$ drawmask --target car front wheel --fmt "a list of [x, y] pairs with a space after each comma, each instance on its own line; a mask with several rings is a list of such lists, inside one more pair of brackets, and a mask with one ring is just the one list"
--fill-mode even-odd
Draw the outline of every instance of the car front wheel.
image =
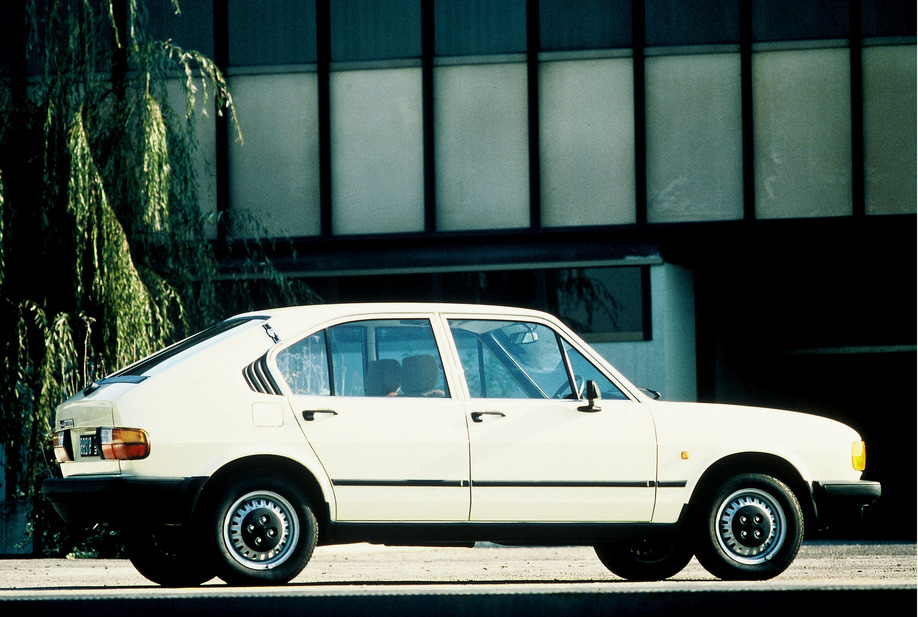
[[601, 562], [613, 573], [628, 580], [639, 581], [650, 581], [666, 579], [682, 571], [692, 558], [692, 551], [680, 541], [649, 540], [645, 539], [626, 542], [618, 542], [596, 545], [594, 549]]
[[781, 574], [794, 559], [802, 543], [804, 531], [802, 510], [796, 497], [786, 484], [768, 475], [749, 473], [731, 477], [711, 491], [703, 500], [698, 520], [698, 541], [695, 553], [700, 563], [707, 571], [721, 579], [736, 580], [765, 580]]
[[299, 488], [283, 479], [263, 473], [246, 475], [227, 484], [215, 503], [213, 535], [217, 548], [216, 555], [217, 575], [228, 584], [242, 586], [283, 584], [297, 576], [309, 561], [317, 541], [317, 522], [307, 498]]

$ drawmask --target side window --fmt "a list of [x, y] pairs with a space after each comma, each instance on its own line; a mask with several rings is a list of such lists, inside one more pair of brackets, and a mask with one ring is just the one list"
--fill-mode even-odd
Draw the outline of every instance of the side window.
[[368, 320], [338, 325], [309, 336], [280, 352], [277, 357], [277, 364], [293, 395], [325, 395], [358, 397], [371, 396], [440, 397], [449, 396], [441, 359], [429, 320], [423, 319], [403, 320]]
[[450, 320], [450, 327], [457, 345], [471, 396], [475, 398], [565, 398], [571, 393], [570, 380], [561, 350], [559, 338], [553, 330], [540, 324], [517, 322], [480, 320]]
[[482, 340], [468, 331], [454, 328], [452, 332], [457, 349], [459, 353], [469, 391], [472, 398], [529, 398], [526, 392], [513, 377], [507, 368], [501, 364], [493, 352], [483, 344]]
[[[579, 398], [586, 381], [593, 379], [606, 399], [627, 399], [621, 390], [584, 356], [549, 327], [534, 323], [484, 320], [450, 320], [449, 324], [460, 358], [471, 398]], [[575, 395], [572, 386], [572, 376], [578, 390]]]
[[276, 359], [280, 372], [294, 394], [305, 395], [330, 395], [330, 385], [326, 349], [325, 334], [323, 330], [301, 340], [280, 352]]
[[595, 381], [601, 393], [603, 399], [627, 399], [626, 395], [594, 365], [585, 357], [568, 343], [564, 341], [563, 345], [565, 352], [568, 356], [575, 379], [578, 388], [582, 388], [586, 381], [591, 380]]
[[429, 320], [423, 319], [402, 320], [369, 320], [339, 325], [328, 329], [331, 353], [334, 394], [338, 396], [393, 396], [416, 397], [447, 397], [448, 393], [442, 362]]

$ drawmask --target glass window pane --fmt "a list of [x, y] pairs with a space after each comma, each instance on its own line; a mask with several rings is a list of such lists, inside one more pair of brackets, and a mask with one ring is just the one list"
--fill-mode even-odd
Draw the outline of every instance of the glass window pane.
[[145, 9], [149, 11], [150, 29], [153, 38], [159, 40], [171, 40], [175, 45], [187, 50], [195, 50], [210, 58], [214, 57], [214, 9], [213, 2], [181, 2], [181, 11], [177, 12], [173, 2], [157, 2], [155, 3], [144, 3]]
[[[195, 95], [195, 128], [198, 145], [195, 167], [197, 179], [198, 201], [201, 213], [205, 218], [204, 231], [208, 239], [214, 239], [218, 237], [217, 220], [217, 181], [215, 173], [217, 154], [216, 136], [217, 132], [216, 121], [217, 114], [213, 89], [208, 83], [206, 98], [200, 90]], [[178, 117], [183, 118], [186, 111], [187, 102], [183, 81], [172, 78], [167, 81], [167, 100], [171, 109]], [[196, 85], [201, 88], [199, 81]]]
[[571, 328], [587, 341], [596, 342], [643, 340], [645, 335], [645, 300], [644, 277], [641, 267], [605, 267], [599, 268], [565, 269], [553, 271], [554, 293], [557, 300], [557, 308], [554, 312]]
[[630, 47], [632, 40], [632, 12], [630, 0], [579, 0], [575, 3], [568, 0], [539, 0], [540, 49], [546, 51], [605, 49]]
[[860, 0], [862, 16], [862, 34], [866, 37], [895, 36], [916, 36], [916, 3], [909, 0]]
[[740, 37], [739, 16], [739, 0], [645, 0], [645, 40], [647, 46], [668, 45], [666, 46], [735, 43], [739, 42]]
[[578, 398], [583, 397], [583, 388], [586, 381], [594, 381], [599, 389], [602, 399], [620, 400], [627, 399], [626, 395], [590, 361], [565, 340], [563, 346], [570, 362], [576, 384], [579, 391]]
[[334, 72], [330, 75], [333, 231], [337, 234], [403, 232], [424, 231], [424, 172], [422, 118], [421, 69], [410, 68], [372, 71], [348, 71]]
[[408, 320], [375, 320], [343, 324], [329, 329], [335, 392], [336, 396], [377, 396], [444, 397], [448, 395], [442, 363], [429, 320], [421, 319]]
[[325, 333], [322, 331], [309, 336], [285, 349], [278, 354], [276, 360], [278, 368], [293, 394], [304, 395], [329, 395], [330, 391], [326, 350]]
[[851, 126], [849, 50], [845, 49], [814, 49], [754, 53], [752, 60], [753, 94], [753, 116], [755, 136], [756, 215], [761, 218], [810, 217], [848, 215], [852, 214]]
[[696, 55], [656, 56], [645, 58], [646, 96], [648, 220], [653, 223], [710, 220], [740, 220], [743, 214], [742, 130], [740, 54], [701, 54]]
[[766, 41], [847, 38], [849, 33], [849, 7], [847, 1], [801, 0], [753, 0], [753, 37], [755, 41]]
[[543, 62], [539, 70], [539, 123], [542, 224], [550, 227], [634, 223], [636, 219], [634, 192], [635, 186], [633, 91], [632, 59], [628, 58]]
[[[314, 0], [228, 0], [228, 50], [230, 66], [279, 65], [313, 63], [317, 60], [316, 22], [316, 9]], [[182, 11], [188, 3], [182, 3]]]
[[331, 60], [337, 61], [373, 60], [421, 57], [421, 27], [420, 0], [337, 0], [330, 4], [331, 36]]
[[468, 66], [439, 66], [434, 70], [436, 155], [437, 225], [439, 231], [529, 227], [529, 164], [526, 65], [522, 64], [489, 64]]
[[484, 55], [526, 52], [526, 0], [434, 0], [435, 40], [435, 54], [439, 56], [455, 56]]
[[232, 140], [230, 144], [230, 201], [237, 233], [271, 237], [315, 235], [320, 233], [318, 157], [317, 79], [315, 74], [282, 74], [270, 75], [236, 76], [229, 79], [244, 142]]
[[486, 347], [480, 339], [470, 332], [457, 328], [453, 328], [452, 332], [464, 371], [465, 378], [471, 398], [528, 398], [525, 392], [513, 378], [508, 369], [501, 365], [494, 353]]
[[329, 335], [332, 359], [332, 373], [334, 381], [334, 396], [366, 396], [366, 382], [365, 373], [368, 362], [366, 328], [353, 324], [346, 324], [329, 329]]
[[[466, 375], [472, 375], [470, 394], [484, 390], [489, 398], [565, 398], [571, 391], [570, 379], [556, 333], [546, 326], [532, 323], [482, 320], [449, 320], [451, 331], [463, 341], [463, 368]], [[475, 353], [475, 347], [479, 344], [488, 352]]]
[[884, 47], [863, 48], [864, 146], [866, 212], [872, 214], [915, 213], [918, 190], [916, 183], [916, 148], [916, 54], [914, 45]]

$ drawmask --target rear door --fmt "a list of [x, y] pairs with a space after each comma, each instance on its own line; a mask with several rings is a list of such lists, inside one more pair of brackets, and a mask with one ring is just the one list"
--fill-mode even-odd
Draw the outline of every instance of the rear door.
[[470, 497], [467, 428], [463, 404], [452, 397], [433, 325], [429, 318], [388, 318], [343, 322], [306, 337], [276, 354], [276, 363], [290, 390], [289, 400], [298, 422], [333, 483], [338, 521], [468, 521]]
[[[655, 497], [656, 447], [653, 421], [645, 404], [630, 400], [602, 371], [546, 323], [457, 317], [447, 320], [463, 367], [470, 399], [468, 403], [472, 491], [471, 521], [555, 521], [574, 522], [651, 521]], [[596, 381], [603, 396], [592, 409], [579, 397], [587, 380]]]

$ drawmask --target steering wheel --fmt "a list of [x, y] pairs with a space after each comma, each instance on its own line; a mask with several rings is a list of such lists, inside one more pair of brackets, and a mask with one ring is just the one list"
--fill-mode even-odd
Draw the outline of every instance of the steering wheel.
[[[575, 375], [574, 379], [576, 388], [576, 393], [572, 393], [563, 398], [575, 400], [579, 400], [584, 390], [585, 384], [585, 380], [583, 376], [579, 375]], [[560, 386], [555, 392], [552, 397], [554, 399], [558, 399], [562, 398], [562, 394], [570, 388], [570, 384], [568, 380]]]

